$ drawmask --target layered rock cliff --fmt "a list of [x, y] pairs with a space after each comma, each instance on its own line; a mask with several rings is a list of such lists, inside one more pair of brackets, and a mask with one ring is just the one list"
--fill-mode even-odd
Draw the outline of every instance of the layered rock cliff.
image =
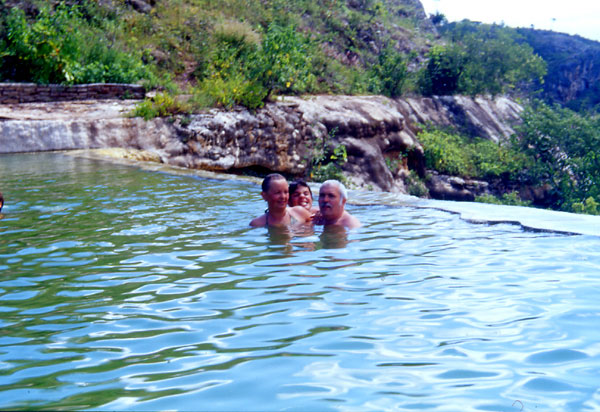
[[[277, 171], [292, 177], [305, 176], [316, 150], [330, 150], [342, 144], [347, 148], [348, 161], [341, 166], [354, 187], [393, 192], [406, 192], [404, 180], [410, 169], [423, 176], [425, 169], [422, 149], [416, 136], [422, 125], [429, 123], [439, 126], [458, 126], [463, 132], [497, 141], [509, 137], [522, 109], [515, 102], [503, 97], [492, 99], [459, 97], [409, 98], [394, 100], [379, 96], [310, 96], [306, 97], [286, 97], [253, 112], [243, 108], [227, 111], [214, 109], [205, 113], [171, 119], [156, 119], [149, 121], [126, 116], [136, 101], [94, 101], [3, 105], [0, 109], [0, 153], [118, 147], [145, 151], [166, 164], [191, 168], [239, 173]], [[464, 182], [453, 188], [453, 183], [432, 181], [433, 194], [438, 197], [465, 198], [458, 193], [465, 190]], [[443, 194], [445, 190], [458, 192], [456, 196]], [[393, 159], [403, 160], [389, 167]]]
[[525, 41], [547, 62], [548, 72], [543, 85], [543, 96], [545, 100], [582, 111], [590, 109], [598, 110], [600, 103], [600, 42], [566, 34], [549, 31], [520, 28], [516, 30], [524, 37]]

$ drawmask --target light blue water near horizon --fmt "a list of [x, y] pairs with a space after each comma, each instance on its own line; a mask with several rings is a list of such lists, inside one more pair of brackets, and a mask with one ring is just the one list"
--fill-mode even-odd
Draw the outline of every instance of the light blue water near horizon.
[[319, 229], [293, 237], [246, 225], [265, 208], [255, 183], [180, 175], [52, 153], [0, 156], [1, 188], [8, 200], [0, 224], [0, 410], [207, 410], [378, 410], [495, 411], [545, 410], [575, 411], [600, 410], [600, 332], [599, 237], [527, 230], [516, 224], [475, 224], [443, 210], [377, 203], [372, 195], [370, 204], [348, 206], [365, 226], [345, 235]]

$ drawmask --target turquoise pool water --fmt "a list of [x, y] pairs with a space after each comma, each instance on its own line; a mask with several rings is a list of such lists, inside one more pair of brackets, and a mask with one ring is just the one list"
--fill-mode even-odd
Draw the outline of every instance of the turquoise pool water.
[[57, 154], [0, 156], [1, 189], [8, 200], [0, 224], [0, 410], [179, 410], [234, 411], [276, 410], [579, 411], [600, 409], [600, 250], [598, 237], [526, 230], [517, 224], [474, 224], [453, 213], [426, 208], [377, 204], [371, 194], [369, 204], [348, 206], [365, 226], [344, 236], [319, 229], [295, 237], [246, 226], [265, 208], [257, 186], [251, 182], [179, 175]]

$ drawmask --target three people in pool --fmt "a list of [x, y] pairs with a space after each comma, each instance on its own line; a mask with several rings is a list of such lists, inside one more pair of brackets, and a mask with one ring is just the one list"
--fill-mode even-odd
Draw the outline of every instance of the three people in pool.
[[312, 214], [302, 206], [289, 206], [289, 189], [287, 180], [282, 175], [274, 173], [266, 176], [262, 183], [262, 189], [261, 196], [267, 203], [267, 208], [264, 214], [254, 219], [250, 222], [250, 226], [254, 227], [275, 226], [288, 226], [297, 223], [303, 223], [310, 222]]
[[319, 210], [312, 206], [312, 193], [309, 186], [304, 182], [293, 182], [290, 188], [285, 178], [278, 174], [270, 174], [263, 180], [261, 195], [268, 205], [264, 215], [254, 219], [250, 222], [250, 226], [256, 227], [290, 225], [296, 223], [313, 223], [328, 226], [338, 226], [351, 229], [361, 226], [360, 221], [346, 211], [347, 192], [343, 184], [336, 180], [328, 180], [322, 184], [319, 193]]

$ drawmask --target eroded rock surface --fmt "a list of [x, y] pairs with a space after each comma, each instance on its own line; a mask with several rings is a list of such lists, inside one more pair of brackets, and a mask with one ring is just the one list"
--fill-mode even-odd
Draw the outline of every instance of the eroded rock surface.
[[[136, 101], [93, 101], [6, 105], [0, 106], [0, 153], [119, 147], [148, 151], [163, 163], [190, 168], [235, 172], [246, 170], [277, 171], [291, 176], [304, 176], [309, 170], [312, 158], [320, 153], [329, 156], [336, 147], [345, 145], [349, 160], [342, 167], [354, 187], [393, 192], [406, 192], [404, 179], [411, 170], [424, 177], [425, 171], [422, 148], [416, 136], [422, 125], [453, 126], [468, 134], [497, 141], [509, 137], [522, 109], [517, 103], [505, 98], [487, 99], [483, 98], [447, 97], [391, 99], [380, 96], [309, 96], [305, 97], [288, 97], [266, 104], [263, 109], [252, 111], [242, 108], [228, 111], [215, 109], [199, 114], [168, 119], [144, 120], [127, 116]], [[477, 182], [461, 183], [439, 177], [431, 188], [436, 197], [453, 197], [469, 199], [471, 186], [485, 191]], [[451, 187], [453, 195], [443, 191]]]

